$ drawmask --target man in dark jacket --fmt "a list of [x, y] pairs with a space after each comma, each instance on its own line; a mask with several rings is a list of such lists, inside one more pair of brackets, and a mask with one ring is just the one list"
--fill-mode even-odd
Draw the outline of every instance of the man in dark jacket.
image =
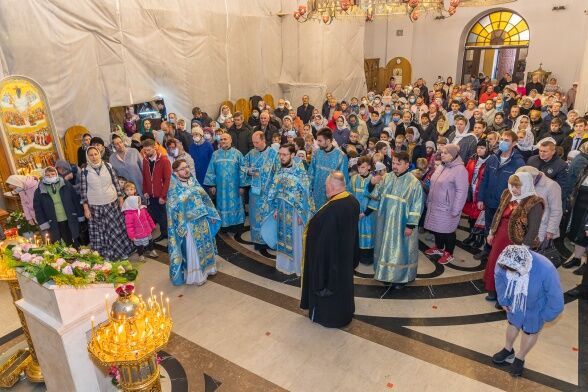
[[572, 151], [579, 150], [580, 146], [584, 143], [588, 141], [588, 138], [585, 138], [584, 135], [586, 130], [587, 120], [583, 117], [579, 117], [574, 122], [574, 130], [572, 134], [564, 139], [561, 145], [564, 153], [563, 158], [567, 160], [568, 153]]
[[159, 224], [160, 228], [160, 236], [153, 241], [157, 242], [166, 239], [168, 235], [167, 228], [167, 224], [166, 201], [172, 172], [170, 162], [167, 157], [159, 154], [156, 149], [155, 142], [151, 139], [147, 139], [142, 142], [143, 150], [145, 156], [142, 164], [143, 186], [144, 197], [148, 200], [148, 211], [155, 222]]
[[189, 151], [189, 147], [192, 142], [191, 136], [186, 132], [178, 132], [173, 124], [171, 124], [167, 121], [163, 121], [161, 124], [161, 130], [164, 134], [163, 145], [166, 145], [168, 139], [175, 139], [179, 140], [182, 144], [185, 151]]
[[[514, 148], [518, 140], [516, 133], [509, 131], [504, 131], [500, 139], [499, 146], [500, 154], [492, 155], [487, 159], [485, 169], [484, 177], [479, 188], [478, 197], [478, 208], [485, 211], [485, 233], [488, 234], [493, 219], [499, 205], [502, 193], [508, 186], [508, 178], [515, 173], [518, 168], [525, 165], [524, 160], [518, 151]], [[489, 253], [490, 247], [486, 245], [482, 251], [474, 256], [475, 259], [481, 260], [487, 257]]]
[[308, 95], [304, 95], [302, 98], [303, 104], [297, 108], [297, 115], [302, 121], [305, 124], [309, 123], [310, 119], [311, 119], [314, 108], [314, 106], [309, 104], [309, 99]]
[[384, 129], [384, 124], [382, 120], [380, 118], [380, 114], [376, 111], [374, 111], [370, 114], [371, 118], [367, 125], [369, 136], [370, 138], [374, 137], [379, 140], [381, 131]]
[[233, 116], [234, 124], [228, 131], [232, 138], [232, 145], [244, 155], [245, 155], [253, 148], [252, 137], [253, 132], [244, 122], [243, 116], [241, 112], [236, 112]]
[[539, 76], [537, 75], [533, 75], [532, 78], [532, 82], [527, 83], [526, 86], [526, 91], [528, 95], [532, 89], [536, 90], [538, 94], [543, 94], [544, 89], [544, 85], [539, 81]]
[[549, 178], [555, 181], [560, 185], [562, 197], [566, 196], [568, 169], [567, 163], [558, 156], [556, 152], [556, 146], [551, 140], [546, 140], [541, 143], [539, 147], [539, 154], [530, 157], [527, 162], [527, 165], [534, 167], [541, 171]]
[[270, 123], [270, 115], [268, 111], [263, 111], [260, 115], [260, 125], [253, 130], [256, 131], [263, 131], [265, 136], [267, 144], [271, 144], [273, 134], [279, 132], [277, 127]]
[[550, 129], [551, 121], [555, 118], [560, 118], [562, 125], [562, 131], [566, 136], [571, 130], [569, 126], [566, 121], [566, 115], [560, 111], [562, 106], [561, 102], [555, 101], [552, 105], [546, 116], [543, 119], [543, 123], [542, 125], [543, 129], [543, 133], [548, 133]]

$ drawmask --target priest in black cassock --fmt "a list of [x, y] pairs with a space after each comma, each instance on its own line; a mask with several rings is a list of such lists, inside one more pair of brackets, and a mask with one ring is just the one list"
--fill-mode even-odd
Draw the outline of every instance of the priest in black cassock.
[[301, 308], [309, 310], [309, 318], [325, 327], [336, 328], [343, 327], [351, 322], [355, 310], [354, 299], [354, 270], [357, 266], [359, 261], [358, 230], [358, 223], [360, 212], [359, 202], [350, 193], [346, 191], [344, 174], [335, 170], [326, 179], [326, 192], [329, 199], [308, 223], [305, 235], [305, 247], [304, 251]]

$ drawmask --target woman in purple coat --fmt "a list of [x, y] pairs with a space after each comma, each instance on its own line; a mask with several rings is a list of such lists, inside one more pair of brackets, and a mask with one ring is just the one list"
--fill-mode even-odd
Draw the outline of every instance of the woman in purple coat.
[[424, 227], [435, 235], [435, 246], [426, 250], [425, 255], [440, 255], [439, 264], [446, 264], [454, 260], [453, 255], [456, 242], [456, 232], [460, 219], [462, 210], [467, 198], [468, 188], [468, 173], [459, 154], [459, 145], [449, 144], [440, 148], [442, 164], [436, 170], [431, 179], [427, 203], [427, 213], [425, 219]]
[[[545, 322], [553, 321], [564, 310], [564, 299], [558, 273], [553, 265], [546, 257], [531, 251], [524, 245], [508, 245], [500, 255], [494, 271], [498, 302], [507, 313], [508, 325], [506, 333], [506, 340], [504, 348], [493, 356], [493, 362], [497, 364], [511, 363], [510, 373], [514, 376], [522, 376], [525, 357], [538, 340], [538, 335]], [[515, 354], [513, 344], [521, 330], [523, 331], [519, 351]]]

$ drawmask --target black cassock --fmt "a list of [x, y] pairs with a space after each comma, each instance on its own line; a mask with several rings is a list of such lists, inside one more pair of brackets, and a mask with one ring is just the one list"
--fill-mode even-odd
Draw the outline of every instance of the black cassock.
[[314, 216], [309, 222], [306, 230], [305, 241], [301, 309], [308, 309], [310, 319], [326, 327], [334, 328], [343, 327], [351, 322], [355, 310], [354, 301], [354, 270], [359, 263], [358, 224], [360, 210], [358, 201], [349, 192], [344, 192], [332, 197]]

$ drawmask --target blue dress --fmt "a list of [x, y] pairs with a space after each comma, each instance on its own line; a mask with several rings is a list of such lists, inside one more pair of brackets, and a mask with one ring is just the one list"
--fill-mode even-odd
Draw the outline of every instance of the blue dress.
[[214, 152], [208, 168], [204, 182], [206, 186], [216, 187], [216, 207], [221, 218], [222, 223], [222, 227], [228, 227], [244, 223], [245, 216], [242, 197], [238, 189], [246, 185], [245, 174], [243, 169], [244, 163], [244, 159], [242, 154], [236, 148], [231, 148], [226, 150], [220, 149]]
[[[360, 204], [360, 212], [366, 211], [370, 198], [369, 185], [372, 177], [370, 174], [365, 178], [358, 174], [351, 177], [350, 184], [351, 193], [354, 195]], [[359, 230], [359, 249], [374, 249], [374, 240], [375, 218], [376, 214], [370, 214], [360, 219], [358, 224]]]

